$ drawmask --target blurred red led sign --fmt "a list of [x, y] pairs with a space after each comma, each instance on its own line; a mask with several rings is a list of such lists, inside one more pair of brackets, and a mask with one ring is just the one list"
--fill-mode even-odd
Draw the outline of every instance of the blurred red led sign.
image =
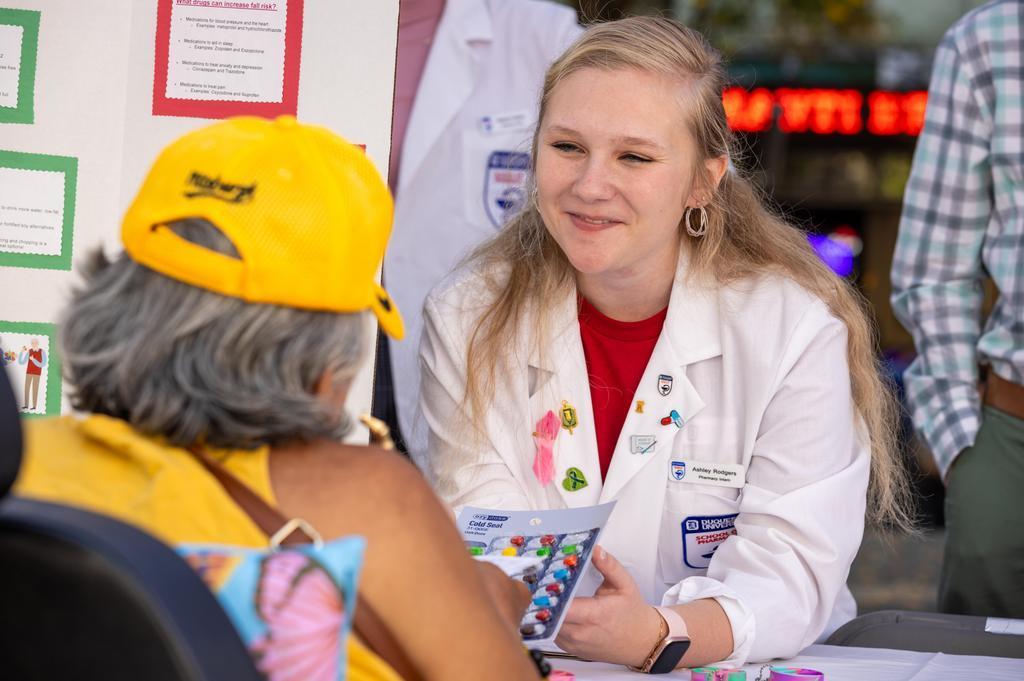
[[926, 91], [901, 92], [873, 91], [866, 96], [858, 90], [846, 89], [808, 89], [782, 88], [771, 90], [764, 88], [749, 90], [739, 87], [731, 87], [723, 91], [723, 102], [731, 129], [741, 132], [761, 132], [770, 130], [774, 122], [781, 132], [854, 135], [866, 130], [872, 135], [918, 135], [922, 129], [927, 96]]

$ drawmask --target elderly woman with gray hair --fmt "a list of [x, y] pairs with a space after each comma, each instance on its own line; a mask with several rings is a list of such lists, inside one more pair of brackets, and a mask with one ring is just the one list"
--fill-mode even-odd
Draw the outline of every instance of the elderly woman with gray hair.
[[[326, 538], [357, 534], [368, 540], [359, 592], [401, 644], [403, 658], [425, 679], [469, 678], [486, 667], [490, 678], [538, 678], [514, 627], [526, 603], [525, 591], [494, 571], [480, 569], [468, 556], [448, 514], [415, 469], [401, 457], [380, 449], [338, 443], [353, 425], [344, 408], [348, 387], [368, 354], [373, 335], [368, 311], [374, 313], [384, 331], [400, 339], [403, 322], [387, 294], [374, 280], [390, 230], [391, 199], [364, 153], [323, 129], [282, 118], [272, 122], [245, 118], [221, 122], [186, 135], [162, 152], [125, 217], [121, 233], [126, 252], [111, 261], [98, 251], [84, 269], [84, 285], [75, 293], [61, 323], [60, 346], [75, 405], [85, 415], [33, 421], [27, 425], [27, 459], [17, 486], [19, 493], [104, 512], [142, 527], [170, 543], [214, 543], [266, 548], [269, 533], [252, 518], [217, 475], [226, 475], [287, 518], [301, 518]], [[395, 660], [354, 640], [348, 650], [348, 679], [397, 679]]]

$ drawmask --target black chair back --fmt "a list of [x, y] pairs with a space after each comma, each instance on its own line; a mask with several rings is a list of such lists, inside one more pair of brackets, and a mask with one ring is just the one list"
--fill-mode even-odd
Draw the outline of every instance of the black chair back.
[[17, 406], [8, 381], [0, 377], [0, 582], [0, 676], [6, 679], [101, 679], [105, 681], [212, 681], [224, 679], [255, 681], [262, 679], [229, 618], [201, 579], [174, 550], [139, 529], [114, 519], [72, 507], [20, 498], [7, 494], [16, 476], [22, 453], [22, 437]]
[[22, 458], [23, 441], [18, 404], [11, 385], [4, 371], [0, 368], [0, 417], [0, 499], [4, 498], [16, 479]]

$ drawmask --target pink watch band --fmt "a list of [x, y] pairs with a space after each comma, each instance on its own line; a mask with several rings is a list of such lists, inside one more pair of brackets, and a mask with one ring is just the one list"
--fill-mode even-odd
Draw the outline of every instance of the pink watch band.
[[655, 606], [655, 608], [667, 624], [669, 630], [668, 637], [688, 637], [688, 630], [685, 621], [681, 615], [671, 608], [667, 607]]

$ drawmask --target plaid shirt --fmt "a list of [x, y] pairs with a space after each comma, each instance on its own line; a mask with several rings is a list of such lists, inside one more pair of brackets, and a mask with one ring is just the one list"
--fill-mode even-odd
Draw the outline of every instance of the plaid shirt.
[[[935, 456], [943, 477], [959, 452], [973, 444], [981, 421], [978, 364], [989, 364], [1000, 377], [1024, 385], [1024, 70], [1024, 4], [1018, 0], [995, 0], [967, 14], [949, 30], [936, 51], [924, 126], [914, 154], [913, 168], [906, 189], [892, 273], [894, 312], [914, 337], [918, 355], [905, 374], [906, 393], [914, 421]], [[988, 274], [1001, 292], [992, 314], [982, 327], [983, 278]]]

